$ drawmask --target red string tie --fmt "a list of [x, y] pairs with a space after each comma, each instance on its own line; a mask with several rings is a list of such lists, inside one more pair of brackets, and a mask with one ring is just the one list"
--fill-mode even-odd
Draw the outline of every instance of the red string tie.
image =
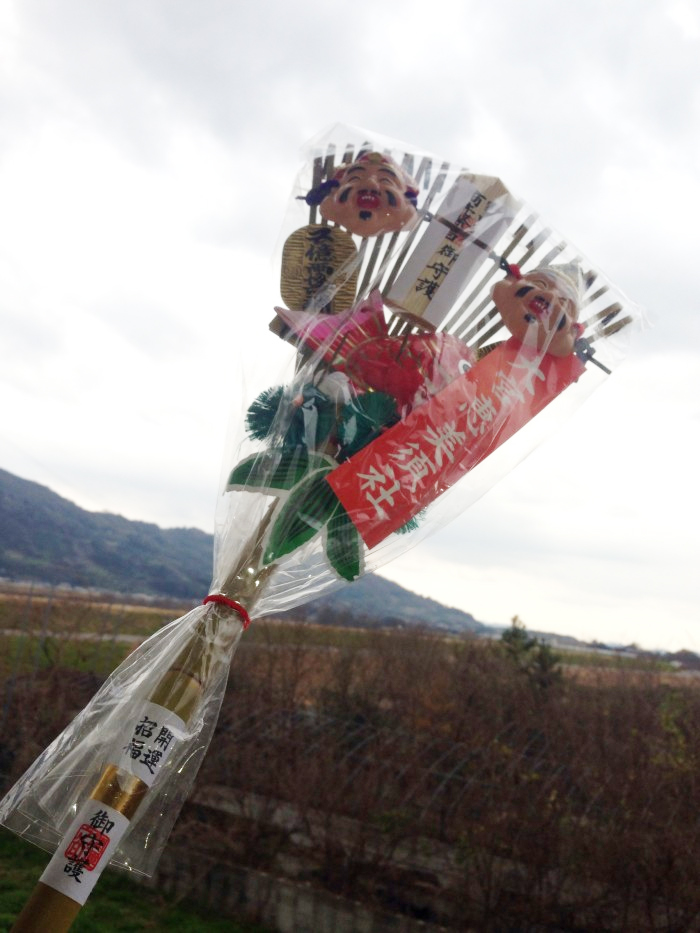
[[244, 606], [236, 601], [224, 596], [220, 594], [209, 594], [203, 601], [203, 606], [211, 602], [225, 605], [237, 612], [241, 618], [244, 630], [247, 629], [251, 622], [251, 620]]

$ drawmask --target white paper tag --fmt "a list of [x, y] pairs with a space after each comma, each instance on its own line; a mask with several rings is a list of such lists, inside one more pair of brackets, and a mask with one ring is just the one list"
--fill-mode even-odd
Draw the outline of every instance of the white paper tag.
[[129, 824], [129, 820], [122, 814], [102, 802], [89, 798], [82, 807], [45, 870], [40, 879], [45, 884], [83, 905], [110, 859]]
[[117, 761], [118, 766], [141, 780], [150, 788], [175, 747], [182, 738], [185, 730], [185, 722], [170, 710], [149, 701], [145, 701], [136, 716], [125, 730]]

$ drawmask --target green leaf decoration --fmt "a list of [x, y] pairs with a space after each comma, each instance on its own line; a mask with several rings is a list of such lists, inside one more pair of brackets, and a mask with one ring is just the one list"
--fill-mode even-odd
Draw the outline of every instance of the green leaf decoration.
[[245, 424], [249, 436], [256, 440], [267, 440], [274, 444], [286, 447], [306, 446], [315, 449], [323, 446], [335, 430], [337, 415], [335, 401], [311, 383], [307, 383], [300, 388], [293, 399], [283, 387], [273, 387], [262, 392], [248, 408]]
[[406, 523], [395, 530], [394, 534], [406, 534], [411, 532], [417, 530], [425, 516], [427, 510], [423, 509], [407, 521]]
[[247, 457], [233, 469], [228, 479], [227, 490], [236, 489], [252, 489], [271, 492], [291, 490], [309, 473], [323, 469], [326, 473], [337, 465], [333, 459], [325, 455], [310, 452], [305, 448], [277, 448]]
[[344, 507], [339, 503], [337, 509], [328, 522], [326, 532], [326, 554], [331, 565], [338, 574], [345, 580], [352, 581], [361, 576], [363, 569], [363, 551], [360, 536]]
[[368, 392], [352, 400], [342, 410], [338, 432], [343, 457], [348, 458], [372, 441], [387, 427], [397, 423], [400, 419], [396, 401], [392, 396], [382, 392]]
[[272, 525], [263, 560], [266, 565], [299, 548], [322, 530], [339, 506], [339, 502], [332, 488], [325, 480], [328, 469], [316, 471], [299, 482], [277, 509]]
[[270, 432], [275, 417], [279, 409], [284, 393], [284, 389], [281, 385], [264, 390], [253, 402], [249, 407], [246, 416], [245, 426], [250, 438], [257, 440], [265, 440]]

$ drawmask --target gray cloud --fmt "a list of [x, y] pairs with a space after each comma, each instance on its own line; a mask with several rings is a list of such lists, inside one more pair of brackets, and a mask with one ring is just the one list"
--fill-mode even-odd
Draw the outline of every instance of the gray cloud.
[[[79, 396], [79, 381], [65, 391], [63, 460], [44, 442], [38, 453], [47, 467], [94, 501], [166, 524], [189, 524], [208, 510], [213, 473], [193, 456], [178, 472], [157, 436], [158, 403], [145, 403], [156, 362], [160, 379], [176, 374], [179, 357], [191, 359], [188, 375], [205, 370], [219, 394], [229, 390], [208, 349], [226, 341], [225, 367], [238, 349], [263, 346], [267, 336], [269, 282], [247, 281], [247, 258], [272, 254], [303, 142], [334, 122], [356, 123], [500, 177], [656, 318], [636, 350], [649, 392], [621, 371], [614, 389], [580, 422], [582, 438], [570, 433], [541, 454], [538, 472], [523, 464], [521, 485], [506, 482], [421, 548], [448, 565], [457, 554], [464, 567], [534, 576], [544, 591], [548, 581], [585, 600], [584, 573], [607, 591], [611, 602], [629, 600], [636, 574], [652, 596], [663, 595], [662, 574], [685, 573], [699, 547], [690, 508], [678, 508], [684, 492], [692, 507], [687, 434], [696, 428], [699, 325], [695, 304], [696, 220], [700, 207], [698, 104], [700, 89], [700, 32], [693, 6], [654, 0], [593, 0], [566, 10], [553, 0], [485, 5], [468, 2], [440, 8], [409, 0], [399, 8], [361, 0], [349, 8], [312, 0], [232, 3], [228, 0], [98, 3], [87, 0], [14, 2], [0, 67], [0, 186], [21, 178], [21, 160], [31, 155], [33, 176], [22, 176], [25, 211], [40, 234], [46, 226], [55, 238], [6, 236], [5, 248], [21, 250], [16, 275], [1, 266], [3, 351], [12, 360], [13, 388], [26, 406], [16, 423], [38, 424], [48, 408], [40, 376], [100, 356], [97, 342], [112, 334], [132, 351], [123, 399], [94, 365], [78, 373], [105, 394], [102, 410], [115, 426], [100, 433], [101, 456], [90, 457], [80, 449], [83, 425], [70, 425], [70, 398]], [[626, 478], [617, 501], [602, 493], [606, 479], [580, 451], [582, 447], [617, 461]], [[57, 139], [78, 163], [58, 208], [46, 204], [46, 180], [60, 188]], [[84, 208], [79, 241], [65, 243], [59, 218], [46, 215], [71, 203]], [[593, 476], [585, 500], [594, 519], [554, 487], [570, 476], [579, 484]], [[112, 237], [120, 208], [132, 221], [130, 250]], [[180, 392], [177, 400], [195, 423], [194, 410], [211, 404]], [[52, 244], [52, 268], [36, 267], [35, 254]], [[101, 246], [86, 267], [77, 242]], [[672, 468], [668, 492], [657, 485], [660, 464]], [[130, 440], [143, 445], [142, 462], [123, 453]], [[118, 196], [109, 201], [115, 167], [122, 172]], [[157, 217], [167, 206], [179, 239]], [[95, 417], [94, 406], [74, 408], [75, 419]], [[616, 434], [635, 453], [634, 460], [613, 442]], [[16, 436], [36, 455], [30, 432]], [[187, 273], [201, 276], [202, 300]], [[218, 417], [225, 403], [218, 396], [210, 402]], [[259, 319], [260, 340], [249, 340]]]

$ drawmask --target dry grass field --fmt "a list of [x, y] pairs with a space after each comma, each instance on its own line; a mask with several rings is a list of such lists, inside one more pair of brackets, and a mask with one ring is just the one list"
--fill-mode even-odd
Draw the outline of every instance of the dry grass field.
[[[425, 633], [357, 631], [276, 621], [256, 623], [245, 635], [235, 658], [218, 728], [192, 795], [172, 836], [170, 853], [185, 846], [203, 877], [243, 867], [440, 928], [492, 931], [689, 931], [700, 928], [700, 876], [696, 855], [700, 842], [700, 693], [697, 679], [645, 661], [616, 667], [567, 654], [566, 663], [539, 645], [438, 637]], [[7, 787], [88, 699], [112, 666], [151, 629], [174, 617], [173, 609], [120, 607], [107, 603], [33, 601], [25, 596], [0, 602], [3, 648], [1, 665], [0, 778]]]

